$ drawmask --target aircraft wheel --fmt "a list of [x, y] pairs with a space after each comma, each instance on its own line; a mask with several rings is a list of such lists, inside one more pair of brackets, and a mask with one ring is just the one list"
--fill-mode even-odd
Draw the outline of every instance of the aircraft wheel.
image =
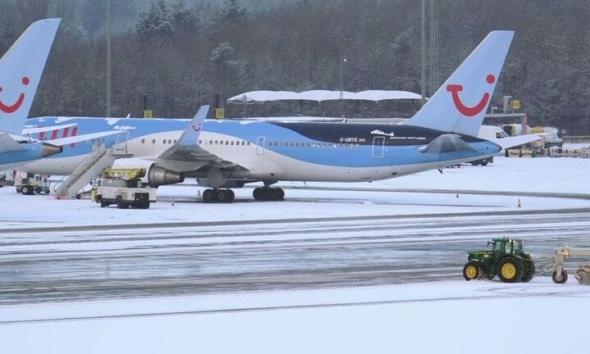
[[203, 192], [202, 197], [204, 202], [210, 202], [214, 200], [215, 199], [215, 195], [212, 189], [207, 189]]
[[254, 199], [260, 201], [264, 201], [269, 200], [269, 193], [268, 188], [261, 188], [259, 187], [254, 189], [253, 194]]
[[229, 195], [227, 192], [227, 190], [221, 189], [218, 192], [217, 190], [216, 199], [222, 202], [226, 202], [229, 201]]
[[559, 274], [555, 271], [553, 272], [552, 277], [553, 282], [557, 284], [562, 284], [566, 283], [568, 279], [568, 275], [566, 271], [564, 270], [562, 270], [561, 274]]
[[278, 200], [278, 193], [276, 188], [271, 188], [269, 189], [268, 190], [268, 200], [274, 201]]

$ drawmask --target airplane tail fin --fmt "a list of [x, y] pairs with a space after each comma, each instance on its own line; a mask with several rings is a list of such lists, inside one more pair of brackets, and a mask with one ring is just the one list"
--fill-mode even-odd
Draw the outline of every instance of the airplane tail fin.
[[492, 31], [478, 46], [413, 117], [401, 123], [455, 133], [477, 136], [489, 104], [514, 35], [514, 31]]
[[25, 31], [0, 60], [0, 130], [13, 134], [20, 135], [30, 110], [47, 59], [61, 19], [45, 19], [34, 23]]

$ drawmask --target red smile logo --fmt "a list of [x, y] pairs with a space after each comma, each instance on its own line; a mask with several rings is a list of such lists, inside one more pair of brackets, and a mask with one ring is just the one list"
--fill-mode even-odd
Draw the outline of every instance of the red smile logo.
[[201, 124], [200, 124], [197, 126], [196, 126], [193, 124], [191, 125], [194, 131], [200, 131], [201, 129]]
[[[465, 106], [461, 101], [458, 93], [463, 90], [463, 86], [458, 84], [448, 84], [447, 87], [447, 91], [450, 92], [455, 106], [460, 113], [466, 116], [470, 117], [474, 116], [478, 114], [483, 110], [484, 110], [490, 98], [490, 94], [486, 92], [475, 106], [471, 107]], [[492, 84], [496, 81], [494, 75], [490, 74], [486, 78], [487, 83]]]
[[[21, 93], [15, 103], [11, 105], [8, 105], [4, 104], [0, 99], [0, 110], [3, 112], [8, 114], [13, 113], [19, 109], [23, 102], [25, 97], [24, 93]], [[25, 86], [29, 84], [29, 78], [27, 77], [22, 77], [22, 82]], [[0, 92], [2, 92], [3, 87], [0, 87]]]

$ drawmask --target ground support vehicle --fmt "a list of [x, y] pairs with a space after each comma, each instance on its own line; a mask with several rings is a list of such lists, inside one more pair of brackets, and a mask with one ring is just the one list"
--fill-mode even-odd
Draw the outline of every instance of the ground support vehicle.
[[132, 168], [128, 169], [122, 168], [118, 169], [112, 168], [106, 168], [102, 173], [101, 177], [93, 184], [92, 198], [103, 207], [107, 207], [115, 203], [119, 209], [125, 209], [130, 207], [144, 209], [148, 209], [151, 202], [156, 202], [155, 188], [141, 182], [141, 178], [145, 176], [146, 172], [145, 168]]
[[13, 184], [16, 188], [17, 193], [21, 193], [24, 195], [32, 195], [36, 193], [39, 194], [43, 193], [48, 194], [50, 193], [50, 189], [49, 176], [36, 174], [20, 171], [15, 171], [14, 180]]
[[474, 166], [480, 165], [483, 166], [487, 166], [488, 163], [493, 163], [493, 156], [489, 157], [486, 158], [473, 161], [470, 163]]
[[492, 279], [497, 275], [502, 282], [512, 283], [515, 282], [529, 282], [533, 277], [535, 273], [535, 265], [530, 255], [524, 251], [523, 244], [523, 240], [516, 239], [505, 238], [495, 238], [487, 244], [492, 247], [488, 250], [473, 251], [468, 253], [468, 260], [463, 269], [463, 275], [466, 280], [481, 279]]
[[[568, 279], [568, 274], [564, 268], [565, 259], [569, 257], [586, 257], [590, 256], [590, 249], [576, 248], [567, 248], [555, 250], [555, 267], [552, 275], [552, 279], [555, 283], [560, 284], [566, 283]], [[572, 273], [578, 281], [580, 285], [590, 285], [590, 264], [583, 265], [580, 265], [578, 269]]]

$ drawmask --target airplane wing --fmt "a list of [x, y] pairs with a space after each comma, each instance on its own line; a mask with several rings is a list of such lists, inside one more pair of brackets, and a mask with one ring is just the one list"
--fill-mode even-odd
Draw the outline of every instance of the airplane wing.
[[159, 157], [165, 159], [175, 159], [184, 158], [188, 152], [190, 155], [193, 146], [197, 145], [199, 135], [203, 124], [209, 109], [209, 105], [203, 105], [198, 111], [192, 120], [187, 126], [176, 144], [162, 153]]
[[429, 144], [419, 149], [419, 152], [424, 153], [436, 154], [453, 152], [463, 150], [469, 150], [476, 151], [476, 150], [460, 138], [460, 136], [456, 134], [443, 134], [429, 143]]
[[194, 171], [208, 164], [212, 161], [216, 161], [220, 162], [218, 157], [206, 151], [198, 146], [198, 141], [201, 129], [209, 109], [209, 105], [203, 105], [185, 129], [178, 142], [158, 156], [155, 161], [160, 166], [178, 171]]

